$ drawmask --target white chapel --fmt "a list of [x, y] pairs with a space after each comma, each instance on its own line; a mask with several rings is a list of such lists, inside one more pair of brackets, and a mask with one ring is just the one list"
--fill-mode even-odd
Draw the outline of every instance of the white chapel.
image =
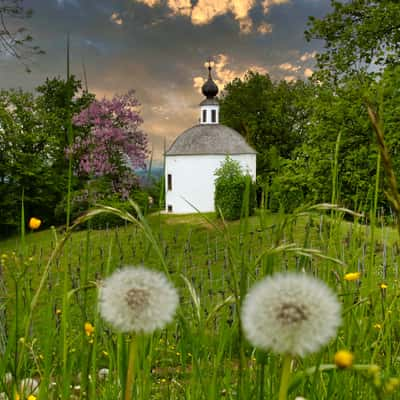
[[215, 177], [214, 172], [219, 168], [228, 155], [240, 163], [244, 171], [249, 173], [254, 181], [256, 177], [256, 151], [250, 147], [239, 133], [232, 129], [219, 123], [219, 105], [217, 97], [218, 88], [211, 76], [211, 66], [208, 66], [208, 79], [202, 87], [202, 92], [206, 98], [200, 103], [200, 123], [186, 130], [176, 139], [165, 153], [166, 211], [170, 213], [178, 213], [211, 212], [215, 211], [214, 205]]

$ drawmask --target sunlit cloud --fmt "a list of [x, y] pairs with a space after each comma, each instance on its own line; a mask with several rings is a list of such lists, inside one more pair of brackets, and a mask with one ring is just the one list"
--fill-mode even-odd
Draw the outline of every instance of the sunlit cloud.
[[[166, 3], [170, 11], [170, 16], [185, 16], [190, 18], [193, 25], [203, 25], [211, 23], [216, 17], [230, 13], [238, 23], [241, 33], [252, 33], [253, 23], [249, 15], [251, 9], [255, 6], [256, 2], [255, 0], [199, 0], [194, 4], [189, 0], [167, 0]], [[161, 0], [135, 0], [138, 2], [145, 4], [150, 7], [154, 7], [161, 4]]]
[[267, 34], [272, 33], [273, 28], [271, 24], [264, 22], [260, 24], [257, 29], [257, 32], [264, 35]]
[[300, 58], [301, 61], [304, 62], [308, 61], [315, 58], [315, 57], [317, 53], [314, 51], [312, 52], [307, 52], [303, 54]]
[[160, 1], [158, 0], [136, 0], [136, 2], [145, 4], [146, 5], [150, 7], [154, 7], [159, 4], [160, 4]]
[[296, 66], [290, 63], [286, 62], [287, 63], [280, 64], [279, 67], [282, 70], [286, 71], [297, 72], [301, 68], [300, 66]]
[[168, 0], [168, 6], [170, 9], [172, 13], [172, 15], [179, 15], [188, 16], [190, 17], [192, 12], [192, 8], [191, 1], [189, 0]]
[[239, 22], [240, 32], [243, 34], [249, 34], [252, 32], [253, 24], [253, 23], [250, 17], [246, 17], [238, 20]]
[[292, 75], [288, 75], [290, 76], [285, 76], [284, 79], [285, 81], [290, 83], [291, 82], [295, 81], [297, 79], [296, 76]]
[[120, 14], [116, 12], [112, 13], [112, 14], [110, 18], [111, 22], [112, 22], [118, 25], [122, 25], [123, 24], [123, 20]]
[[[224, 54], [219, 54], [214, 62], [210, 63], [213, 68], [212, 72], [214, 81], [221, 91], [229, 83], [233, 81], [236, 77], [242, 79], [249, 70], [257, 73], [264, 74], [268, 73], [268, 70], [264, 66], [250, 64], [247, 68], [234, 68], [230, 65], [230, 61], [228, 56]], [[193, 87], [197, 89], [200, 93], [202, 86], [206, 80], [206, 77], [201, 76], [197, 76], [193, 78]], [[205, 63], [206, 68], [209, 63]]]
[[306, 68], [304, 71], [304, 76], [307, 78], [311, 77], [313, 74], [313, 70], [310, 68]]
[[272, 6], [286, 4], [291, 2], [291, 0], [264, 0], [262, 3], [264, 14], [268, 14], [270, 9]]

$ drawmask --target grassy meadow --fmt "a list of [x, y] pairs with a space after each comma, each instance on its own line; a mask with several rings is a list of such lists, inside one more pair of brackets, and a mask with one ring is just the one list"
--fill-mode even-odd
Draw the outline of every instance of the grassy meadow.
[[[132, 219], [120, 227], [101, 230], [83, 229], [67, 235], [54, 229], [27, 232], [25, 237], [14, 237], [0, 243], [2, 283], [0, 290], [2, 322], [0, 337], [1, 352], [0, 369], [2, 398], [51, 399], [124, 399], [130, 343], [135, 342], [133, 399], [278, 399], [283, 358], [278, 354], [256, 350], [244, 338], [240, 325], [240, 306], [247, 289], [263, 277], [279, 271], [294, 270], [314, 275], [334, 289], [342, 305], [342, 322], [336, 337], [314, 355], [292, 360], [288, 399], [395, 399], [400, 367], [399, 324], [399, 250], [396, 230], [377, 218], [374, 225], [364, 223], [364, 219], [323, 204], [288, 215], [259, 211], [257, 215], [227, 224], [211, 215], [174, 216], [158, 214]], [[179, 307], [173, 322], [151, 335], [119, 334], [102, 320], [97, 311], [97, 293], [101, 280], [124, 265], [142, 265], [165, 272], [179, 291]], [[338, 350], [346, 350], [354, 354], [354, 363], [347, 368], [338, 368], [333, 361]], [[360, 271], [359, 279], [345, 280], [345, 274]]]

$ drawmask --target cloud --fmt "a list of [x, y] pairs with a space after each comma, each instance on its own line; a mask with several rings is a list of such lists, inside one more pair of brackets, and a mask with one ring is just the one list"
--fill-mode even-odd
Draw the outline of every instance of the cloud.
[[118, 25], [122, 25], [123, 24], [123, 20], [120, 14], [116, 12], [113, 12], [110, 18], [111, 22], [112, 22]]
[[75, 7], [79, 7], [79, 3], [78, 0], [56, 0], [57, 3], [59, 7], [63, 7], [66, 5], [64, 4], [69, 4], [75, 6]]
[[267, 34], [272, 33], [273, 26], [271, 24], [264, 22], [263, 22], [258, 26], [257, 31], [257, 32], [264, 35]]
[[192, 10], [191, 0], [168, 0], [168, 6], [172, 12], [172, 15], [176, 15], [191, 16]]
[[311, 77], [313, 74], [313, 70], [310, 68], [306, 68], [304, 71], [304, 76], [307, 78]]
[[315, 52], [317, 51], [312, 51], [314, 52], [307, 52], [303, 54], [300, 58], [301, 61], [304, 62], [308, 61], [309, 60], [314, 59], [317, 53]]
[[[230, 61], [228, 56], [224, 54], [218, 54], [216, 61], [212, 63], [213, 69], [212, 73], [214, 82], [215, 82], [221, 91], [225, 86], [236, 78], [243, 78], [248, 71], [248, 69], [261, 74], [265, 74], [269, 71], [263, 66], [251, 64], [245, 68], [232, 68], [230, 65]], [[206, 79], [201, 76], [197, 76], [193, 78], [193, 87], [195, 88], [201, 93], [201, 88], [204, 83]], [[208, 66], [207, 62], [204, 66]]]
[[296, 66], [290, 63], [286, 62], [287, 63], [280, 64], [279, 67], [282, 70], [287, 71], [296, 72], [301, 68], [300, 66]]
[[146, 5], [149, 7], [154, 7], [159, 4], [160, 4], [160, 1], [158, 0], [136, 0], [136, 2], [145, 4]]
[[[194, 4], [192, 4], [191, 0], [167, 0], [166, 4], [169, 10], [171, 16], [184, 16], [189, 17], [193, 25], [203, 25], [211, 23], [216, 17], [230, 13], [239, 24], [241, 33], [249, 33], [252, 31], [253, 23], [249, 15], [251, 9], [255, 6], [256, 2], [255, 0], [199, 0]], [[150, 7], [154, 7], [161, 4], [161, 0], [135, 0]]]
[[292, 75], [288, 75], [290, 76], [285, 76], [284, 79], [286, 82], [292, 82], [296, 80], [297, 79], [296, 76]]
[[291, 0], [264, 0], [262, 3], [264, 14], [268, 14], [269, 12], [269, 10], [272, 6], [286, 4], [291, 2]]
[[253, 24], [253, 23], [250, 17], [246, 17], [238, 20], [239, 22], [240, 32], [243, 34], [249, 34], [252, 32]]

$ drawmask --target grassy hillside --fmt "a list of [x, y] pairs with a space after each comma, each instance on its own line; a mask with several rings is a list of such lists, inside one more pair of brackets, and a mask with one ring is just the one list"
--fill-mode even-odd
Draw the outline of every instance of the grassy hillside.
[[[3, 321], [0, 345], [4, 356], [0, 363], [0, 373], [11, 372], [17, 382], [26, 377], [33, 377], [40, 381], [40, 399], [67, 398], [112, 399], [117, 398], [127, 365], [129, 335], [118, 334], [99, 318], [97, 311], [97, 289], [102, 279], [123, 265], [143, 265], [166, 272], [180, 292], [180, 307], [175, 320], [167, 328], [152, 335], [137, 337], [136, 399], [203, 399], [238, 398], [276, 398], [279, 387], [281, 359], [277, 354], [255, 351], [243, 337], [239, 322], [241, 302], [249, 287], [266, 275], [288, 270], [304, 271], [320, 278], [335, 290], [343, 306], [343, 321], [337, 337], [317, 353], [293, 363], [292, 398], [301, 395], [308, 399], [334, 398], [343, 399], [375, 398], [376, 393], [393, 396], [384, 386], [389, 378], [399, 374], [399, 345], [397, 312], [398, 268], [399, 258], [396, 231], [387, 227], [372, 228], [357, 222], [344, 221], [342, 212], [314, 209], [293, 216], [263, 213], [242, 221], [225, 224], [211, 215], [152, 215], [145, 219], [113, 229], [76, 231], [66, 241], [62, 252], [45, 269], [52, 252], [62, 242], [63, 234], [50, 230], [28, 233], [23, 247], [18, 237], [0, 243], [4, 287], [1, 288]], [[335, 352], [343, 348], [355, 353], [357, 365], [378, 364], [384, 373], [379, 384], [372, 381], [378, 376], [365, 374], [368, 367], [344, 371], [326, 367], [326, 372], [306, 373], [316, 365], [332, 363]], [[346, 272], [361, 271], [361, 278], [354, 281], [344, 280]], [[109, 371], [108, 379], [102, 381], [97, 373], [103, 367]], [[37, 304], [32, 308], [40, 281], [44, 282]], [[88, 322], [95, 327], [90, 335], [84, 328]], [[9, 392], [13, 387], [3, 384], [3, 391]], [[34, 313], [29, 324], [30, 309]]]

